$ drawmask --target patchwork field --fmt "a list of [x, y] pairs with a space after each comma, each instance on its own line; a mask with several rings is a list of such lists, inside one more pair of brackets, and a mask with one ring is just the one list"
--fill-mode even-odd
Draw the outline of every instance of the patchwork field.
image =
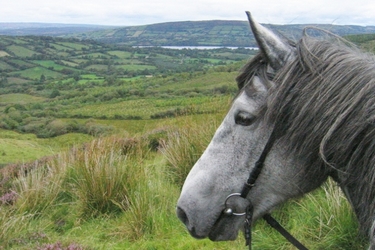
[[[0, 249], [135, 249], [245, 249], [244, 240], [240, 237], [232, 242], [212, 242], [207, 239], [198, 241], [192, 238], [175, 215], [176, 201], [187, 174], [204, 150], [226, 113], [237, 90], [235, 78], [244, 61], [255, 52], [243, 49], [231, 50], [223, 49], [207, 51], [184, 50], [180, 51], [151, 48], [145, 49], [103, 45], [71, 39], [26, 37], [0, 37], [0, 44], [6, 48], [7, 55], [0, 57], [0, 65], [10, 65], [1, 69], [0, 87]], [[294, 235], [310, 249], [366, 249], [367, 243], [358, 232], [358, 224], [349, 204], [336, 184], [329, 180], [323, 187], [300, 199], [293, 200], [272, 212], [274, 216]], [[293, 249], [290, 244], [263, 222], [257, 222], [253, 231], [253, 248], [258, 249]], [[218, 27], [216, 31], [225, 34], [238, 31]], [[133, 36], [142, 36], [143, 31], [135, 30]], [[366, 46], [373, 45], [365, 36]], [[145, 67], [150, 65], [154, 68], [136, 68], [140, 66]]]
[[9, 104], [17, 104], [15, 103], [22, 104], [33, 103], [42, 102], [46, 99], [45, 98], [31, 95], [27, 94], [7, 94], [3, 95], [0, 95], [0, 106], [3, 106]]

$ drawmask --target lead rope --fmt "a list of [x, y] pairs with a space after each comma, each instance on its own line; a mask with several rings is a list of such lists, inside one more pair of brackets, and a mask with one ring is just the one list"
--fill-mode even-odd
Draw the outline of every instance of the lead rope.
[[[286, 239], [292, 244], [299, 250], [309, 250], [305, 246], [294, 237], [269, 214], [267, 214], [263, 216], [263, 218], [270, 226], [276, 230]], [[248, 248], [250, 250], [252, 249], [252, 245], [251, 243], [252, 239], [251, 232], [252, 220], [253, 210], [253, 206], [250, 204], [246, 209], [244, 228], [244, 233], [246, 245]]]
[[[263, 165], [268, 153], [272, 147], [277, 138], [276, 132], [274, 128], [259, 158], [255, 164], [253, 169], [250, 174], [248, 180], [244, 184], [240, 196], [245, 199], [251, 189], [255, 184], [255, 182], [259, 175], [263, 167]], [[309, 250], [305, 246], [296, 239], [284, 228], [269, 214], [263, 215], [263, 218], [270, 226], [278, 231], [282, 235], [299, 250]], [[245, 215], [244, 232], [246, 244], [249, 250], [251, 250], [251, 242], [252, 238], [251, 235], [251, 231], [253, 212], [253, 206], [250, 202], [246, 209]]]
[[251, 234], [252, 218], [253, 210], [253, 206], [250, 204], [246, 209], [246, 214], [244, 227], [245, 243], [249, 250], [251, 250], [251, 239], [252, 241]]
[[307, 248], [295, 238], [283, 227], [269, 214], [267, 214], [263, 216], [263, 219], [272, 227], [277, 230], [280, 234], [284, 236], [285, 240], [286, 239], [296, 247], [297, 249], [302, 250], [308, 250], [308, 248]]

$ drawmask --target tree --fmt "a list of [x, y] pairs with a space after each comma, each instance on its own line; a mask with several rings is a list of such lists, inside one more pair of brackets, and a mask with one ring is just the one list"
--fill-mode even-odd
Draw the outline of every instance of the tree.
[[55, 89], [51, 92], [50, 97], [51, 98], [56, 98], [54, 97], [60, 96], [60, 94], [59, 90]]
[[8, 80], [6, 76], [2, 76], [4, 77], [1, 77], [0, 82], [0, 87], [5, 87], [5, 86], [8, 82]]
[[44, 74], [43, 73], [40, 77], [40, 83], [41, 83], [45, 82], [46, 78]]

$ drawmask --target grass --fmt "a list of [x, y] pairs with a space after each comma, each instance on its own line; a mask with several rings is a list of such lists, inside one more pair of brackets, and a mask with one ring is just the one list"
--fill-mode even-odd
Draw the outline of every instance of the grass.
[[60, 151], [85, 142], [91, 141], [93, 137], [88, 135], [82, 134], [72, 133], [55, 137], [56, 138], [42, 139], [36, 138], [36, 135], [32, 134], [21, 134], [12, 131], [0, 129], [0, 165], [4, 165], [8, 163], [21, 163], [33, 161], [46, 156], [55, 154]]
[[82, 44], [70, 42], [58, 42], [55, 44], [65, 47], [65, 49], [68, 48], [74, 49], [76, 50], [89, 49], [89, 46]]
[[[204, 150], [208, 144], [209, 140], [212, 136], [217, 124], [214, 122], [207, 121], [207, 125], [203, 127], [200, 125], [190, 123], [186, 123], [190, 126], [182, 126], [182, 129], [175, 131], [176, 130], [169, 131], [169, 138], [168, 143], [162, 147], [161, 151], [164, 155], [171, 174], [171, 178], [175, 184], [176, 184], [180, 187], [182, 187], [187, 175], [192, 167]], [[199, 133], [196, 132], [199, 130]]]
[[[174, 86], [179, 90], [194, 90], [194, 88], [205, 89], [209, 89], [213, 87], [211, 86], [217, 86], [226, 85], [230, 84], [233, 85], [235, 77], [236, 77], [238, 73], [236, 72], [211, 72], [208, 74], [204, 74], [197, 77], [194, 77], [190, 79], [182, 79], [180, 80], [184, 82], [184, 84], [177, 84], [180, 86]], [[160, 91], [171, 89], [171, 85], [173, 85], [173, 83], [166, 83], [157, 88], [156, 89]]]
[[9, 62], [11, 62], [11, 63], [16, 65], [20, 68], [29, 68], [34, 66], [33, 64], [26, 61], [27, 60], [21, 60], [20, 58], [18, 59], [10, 59]]
[[[174, 214], [175, 206], [183, 180], [195, 160], [199, 157], [222, 118], [222, 114], [218, 116], [192, 116], [165, 120], [151, 126], [137, 136], [130, 136], [119, 135], [96, 139], [90, 142], [61, 153], [44, 161], [28, 165], [27, 175], [14, 169], [3, 169], [1, 176], [18, 176], [0, 190], [4, 193], [8, 188], [17, 192], [18, 200], [11, 205], [0, 205], [0, 240], [3, 244], [3, 249], [34, 249], [52, 244], [66, 246], [73, 245], [90, 249], [245, 249], [242, 237], [233, 242], [212, 242], [206, 239], [198, 241], [192, 238]], [[302, 199], [289, 202], [274, 212], [274, 216], [294, 235], [310, 249], [363, 249], [366, 245], [358, 235], [356, 221], [344, 196], [333, 182], [329, 182], [320, 189]], [[260, 221], [253, 231], [253, 249], [294, 249], [279, 234]], [[152, 138], [157, 138], [161, 142], [163, 155], [151, 144]], [[9, 137], [18, 135], [9, 133]], [[155, 137], [157, 132], [160, 136]]]
[[11, 84], [22, 84], [30, 82], [29, 80], [24, 79], [16, 77], [8, 77], [8, 83]]
[[0, 57], [9, 56], [9, 54], [7, 52], [0, 50]]
[[[177, 108], [183, 108], [190, 107], [195, 109], [200, 112], [218, 112], [216, 108], [228, 103], [228, 97], [218, 96], [219, 97], [198, 96], [196, 97], [178, 97], [165, 99], [157, 98], [153, 98], [130, 100], [105, 104], [107, 105], [97, 104], [85, 105], [85, 106], [70, 110], [69, 113], [71, 116], [75, 116], [79, 115], [88, 116], [99, 118], [103, 116], [104, 113], [107, 118], [113, 118], [117, 115], [126, 116], [139, 116], [145, 119], [149, 119], [153, 115], [162, 112]], [[200, 105], [204, 103], [204, 106]]]
[[35, 103], [40, 102], [45, 100], [45, 98], [41, 97], [34, 96], [26, 94], [14, 93], [16, 94], [8, 94], [0, 95], [0, 104], [18, 104]]
[[46, 68], [53, 68], [53, 69], [58, 71], [63, 69], [67, 69], [67, 68], [75, 71], [76, 69], [65, 66], [58, 64], [51, 60], [37, 60], [33, 61], [33, 63], [38, 64]]
[[84, 55], [90, 58], [100, 58], [105, 59], [110, 58], [110, 56], [106, 54], [102, 53], [92, 53]]
[[[192, 238], [175, 215], [175, 206], [183, 182], [192, 165], [200, 156], [223, 117], [232, 98], [227, 95], [214, 95], [214, 88], [233, 82], [236, 72], [223, 72], [209, 71], [205, 73], [186, 73], [170, 76], [124, 82], [122, 86], [97, 86], [86, 93], [97, 98], [97, 102], [80, 103], [76, 100], [69, 102], [63, 98], [51, 100], [51, 105], [59, 109], [66, 109], [68, 115], [88, 115], [100, 118], [105, 115], [107, 119], [89, 121], [116, 127], [116, 134], [98, 138], [81, 134], [68, 134], [50, 139], [38, 139], [35, 135], [18, 133], [0, 129], [0, 162], [4, 166], [0, 170], [0, 249], [46, 249], [50, 246], [62, 246], [66, 249], [72, 245], [87, 249], [245, 249], [242, 237], [233, 242], [212, 242], [206, 239], [198, 241]], [[329, 182], [320, 189], [302, 199], [289, 202], [275, 211], [274, 216], [303, 243], [311, 249], [364, 249], [366, 244], [358, 234], [358, 225], [346, 199], [333, 182]], [[254, 249], [294, 249], [282, 237], [260, 220], [253, 231]], [[145, 98], [115, 98], [104, 103], [98, 100], [100, 92], [111, 94], [120, 89], [148, 93]], [[187, 107], [199, 114], [163, 119], [148, 119], [153, 114]], [[44, 100], [25, 94], [0, 95], [4, 103], [18, 103], [20, 99], [27, 103], [40, 102]], [[144, 120], [109, 120], [116, 115], [140, 115]], [[100, 74], [90, 74], [86, 72], [80, 81], [95, 81]], [[75, 46], [68, 43], [60, 44], [60, 49]], [[52, 61], [43, 61], [44, 67], [52, 66]], [[127, 53], [119, 53], [118, 57], [126, 57]], [[82, 119], [77, 122], [84, 124], [88, 120]], [[72, 121], [66, 118], [61, 121]], [[4, 165], [10, 162], [15, 164]]]
[[123, 59], [130, 58], [131, 58], [132, 53], [125, 51], [108, 51], [108, 54], [115, 56], [116, 56]]
[[129, 64], [125, 64], [123, 65], [115, 66], [116, 69], [131, 70], [143, 70], [147, 69], [150, 70], [155, 69], [157, 68], [153, 65], [145, 65]]
[[0, 164], [5, 164], [11, 162], [16, 162], [20, 163], [24, 162], [28, 162], [32, 160], [35, 160], [44, 156], [56, 153], [48, 147], [43, 146], [33, 141], [24, 140], [10, 139], [4, 139], [0, 138]]
[[[165, 188], [166, 184], [162, 183], [160, 177], [151, 181], [148, 176], [160, 176], [159, 169], [149, 157], [151, 153], [145, 140], [136, 139], [126, 140], [111, 137], [96, 140], [88, 144], [83, 148], [75, 148], [68, 152], [60, 154], [46, 161], [28, 168], [27, 172], [22, 169], [15, 173], [18, 177], [12, 184], [12, 189], [16, 191], [18, 197], [11, 210], [16, 211], [19, 215], [26, 214], [32, 218], [39, 218], [43, 221], [56, 220], [58, 230], [66, 231], [66, 222], [72, 227], [75, 222], [66, 220], [82, 220], [87, 222], [108, 216], [123, 217], [127, 223], [118, 226], [115, 231], [111, 230], [110, 233], [117, 237], [124, 237], [128, 240], [135, 240], [161, 226], [154, 222], [160, 218], [161, 207], [167, 205], [172, 207], [170, 202], [166, 202], [170, 188]], [[22, 236], [13, 235], [2, 235], [1, 241], [12, 247], [16, 238]], [[71, 218], [67, 211], [61, 211], [65, 206], [74, 207], [76, 212], [75, 218]], [[2, 207], [1, 213], [11, 213], [6, 207]], [[12, 228], [18, 226], [19, 221], [14, 221]], [[140, 164], [146, 167], [139, 168]], [[30, 229], [25, 229], [24, 234]]]
[[30, 57], [35, 54], [40, 54], [32, 50], [26, 48], [22, 46], [15, 45], [12, 45], [7, 47], [7, 49], [13, 54], [18, 57]]
[[[15, 70], [13, 69], [15, 68], [10, 65], [4, 62], [0, 62], [0, 68], [4, 70]], [[0, 57], [2, 56], [2, 52], [0, 50]], [[5, 56], [4, 54], [3, 56]]]
[[55, 71], [50, 70], [43, 67], [34, 67], [32, 68], [27, 69], [20, 71], [16, 71], [11, 74], [14, 75], [20, 75], [21, 77], [35, 80], [39, 80], [42, 74], [43, 75], [46, 77], [54, 78], [58, 78], [63, 76], [64, 75]]
[[[310, 249], [365, 249], [366, 243], [362, 236], [358, 234], [358, 225], [354, 214], [350, 205], [336, 183], [330, 179], [323, 187], [299, 200], [294, 200], [282, 206], [274, 212], [274, 216], [299, 240]], [[202, 139], [211, 137], [216, 126], [202, 128], [201, 125], [198, 133], [197, 128], [187, 126], [183, 126], [181, 130], [175, 133], [171, 138], [170, 144], [168, 144], [162, 150], [164, 154], [175, 184], [181, 187], [191, 167], [197, 160], [203, 151], [209, 140], [205, 141]], [[285, 239], [262, 221], [257, 223], [253, 235], [253, 244], [255, 249], [295, 249]], [[234, 247], [230, 249], [243, 249]]]

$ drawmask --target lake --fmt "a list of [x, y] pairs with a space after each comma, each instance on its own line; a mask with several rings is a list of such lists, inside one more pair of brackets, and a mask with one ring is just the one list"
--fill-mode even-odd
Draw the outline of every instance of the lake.
[[229, 49], [234, 49], [243, 48], [253, 50], [258, 50], [258, 48], [256, 47], [236, 47], [218, 46], [132, 46], [135, 47], [141, 48], [154, 47], [159, 47], [169, 49], [175, 49], [179, 50], [186, 49], [192, 49], [192, 50], [196, 49], [201, 50], [218, 49], [226, 48]]

